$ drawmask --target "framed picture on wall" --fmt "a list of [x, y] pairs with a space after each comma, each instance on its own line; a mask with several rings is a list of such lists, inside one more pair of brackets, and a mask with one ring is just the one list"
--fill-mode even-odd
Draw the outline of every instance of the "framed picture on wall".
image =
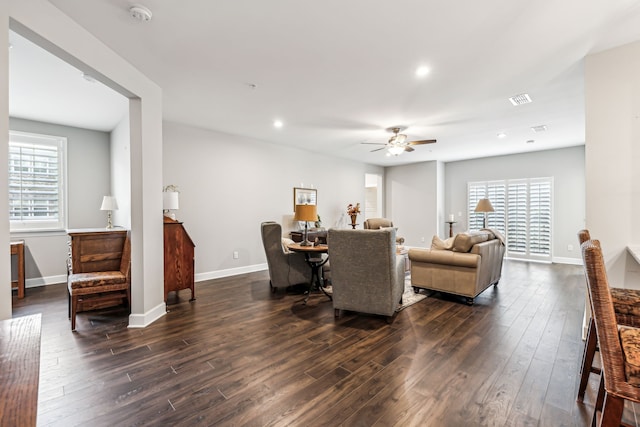
[[317, 189], [313, 189], [305, 188], [293, 187], [293, 209], [295, 213], [295, 206], [298, 205], [308, 204], [309, 205], [317, 205]]

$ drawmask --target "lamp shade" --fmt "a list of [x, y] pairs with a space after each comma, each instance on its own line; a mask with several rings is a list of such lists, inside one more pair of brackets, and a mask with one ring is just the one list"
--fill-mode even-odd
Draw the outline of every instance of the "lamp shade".
[[297, 221], [307, 221], [305, 222], [313, 221], [313, 222], [317, 221], [317, 214], [316, 205], [296, 205], [294, 220]]
[[172, 191], [163, 192], [163, 210], [175, 210], [179, 209], [179, 193]]
[[475, 209], [475, 212], [483, 213], [490, 212], [494, 212], [494, 209], [489, 199], [485, 198], [479, 200]]
[[104, 196], [100, 210], [117, 210], [118, 208], [117, 202], [115, 198], [116, 197], [108, 196]]

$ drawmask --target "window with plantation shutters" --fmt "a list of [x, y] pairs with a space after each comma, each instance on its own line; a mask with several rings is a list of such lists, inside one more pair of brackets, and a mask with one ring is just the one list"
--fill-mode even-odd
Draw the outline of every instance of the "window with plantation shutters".
[[551, 207], [553, 182], [552, 177], [468, 183], [468, 192], [469, 230], [476, 230], [482, 228], [482, 222], [483, 214], [477, 214], [473, 212], [478, 200], [485, 197], [489, 198], [495, 211], [487, 215], [487, 227], [497, 229], [505, 235], [507, 247], [507, 256], [512, 258], [533, 259], [547, 261], [551, 261], [552, 205]]
[[65, 202], [64, 187], [66, 138], [11, 131], [9, 141], [9, 214], [11, 231], [59, 230], [65, 228]]

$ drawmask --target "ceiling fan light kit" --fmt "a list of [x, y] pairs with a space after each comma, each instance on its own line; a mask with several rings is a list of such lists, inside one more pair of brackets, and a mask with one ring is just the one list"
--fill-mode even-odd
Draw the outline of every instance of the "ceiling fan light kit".
[[435, 143], [436, 139], [429, 140], [407, 141], [407, 135], [398, 132], [407, 128], [394, 127], [386, 130], [393, 132], [394, 134], [388, 141], [387, 143], [376, 143], [362, 142], [362, 144], [379, 145], [385, 146], [370, 151], [373, 152], [382, 150], [386, 148], [388, 157], [389, 155], [397, 156], [405, 152], [409, 152], [416, 151], [410, 146]]

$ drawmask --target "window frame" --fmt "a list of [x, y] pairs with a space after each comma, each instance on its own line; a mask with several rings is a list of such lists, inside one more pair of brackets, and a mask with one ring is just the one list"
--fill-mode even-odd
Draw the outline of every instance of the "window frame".
[[[497, 229], [503, 233], [506, 239], [506, 254], [509, 258], [518, 259], [551, 262], [553, 253], [553, 200], [554, 184], [553, 177], [538, 177], [532, 178], [513, 179], [492, 181], [467, 182], [467, 202], [468, 210], [467, 217], [470, 230], [479, 229], [478, 223], [482, 223], [480, 214], [473, 213], [478, 198], [489, 197], [493, 204], [491, 197], [492, 188], [495, 192], [502, 184], [503, 194], [502, 201], [493, 206], [497, 211], [488, 215], [487, 227]], [[548, 215], [548, 252], [534, 251], [535, 243], [539, 243], [539, 239], [533, 242], [532, 228], [534, 223], [532, 211], [532, 188], [541, 185], [548, 185], [548, 210], [543, 213]], [[516, 227], [519, 231], [524, 230], [524, 242], [520, 244], [521, 250], [512, 249], [516, 243], [513, 228], [516, 224], [512, 224], [516, 215], [520, 218], [520, 222], [524, 221], [523, 225]], [[517, 203], [522, 203], [522, 198], [518, 198], [518, 202], [511, 200], [516, 187], [521, 187], [518, 194], [524, 197], [525, 209], [518, 209]]]
[[[68, 213], [67, 164], [67, 156], [68, 142], [66, 137], [39, 133], [9, 130], [9, 142], [7, 148], [8, 152], [13, 144], [38, 145], [52, 147], [56, 147], [58, 168], [57, 184], [58, 194], [58, 216], [57, 220], [50, 220], [26, 219], [12, 220], [10, 214], [10, 233], [23, 233], [49, 231], [63, 231], [67, 229]], [[11, 159], [9, 153], [8, 158], [8, 164], [9, 174], [11, 174]], [[9, 198], [11, 193], [10, 185], [12, 180], [9, 175], [8, 180], [9, 186], [8, 191]]]

